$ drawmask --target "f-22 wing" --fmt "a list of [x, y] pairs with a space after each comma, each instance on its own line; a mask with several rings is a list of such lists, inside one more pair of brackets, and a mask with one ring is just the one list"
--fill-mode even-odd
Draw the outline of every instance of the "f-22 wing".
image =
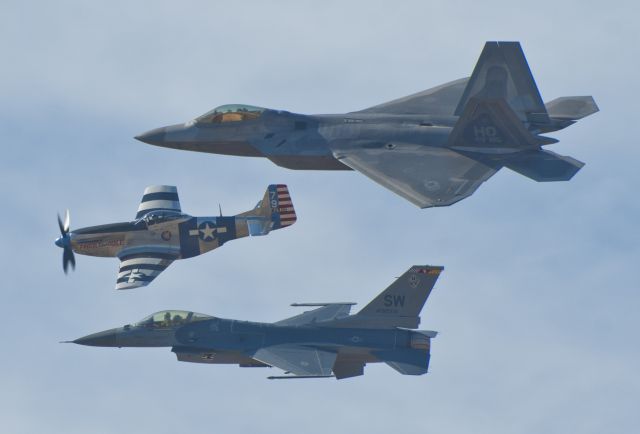
[[448, 206], [473, 194], [481, 184], [495, 174], [496, 169], [447, 148], [428, 147], [417, 144], [394, 144], [392, 149], [383, 146], [375, 147], [364, 146], [360, 148], [333, 146], [333, 155], [343, 163], [365, 175], [374, 181], [422, 208], [438, 206]]

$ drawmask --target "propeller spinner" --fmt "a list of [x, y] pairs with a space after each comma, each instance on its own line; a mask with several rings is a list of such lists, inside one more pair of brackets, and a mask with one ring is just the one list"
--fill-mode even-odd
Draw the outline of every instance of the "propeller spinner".
[[55, 244], [59, 247], [63, 248], [63, 269], [66, 275], [68, 271], [68, 267], [70, 263], [73, 270], [75, 267], [75, 257], [73, 251], [71, 247], [71, 242], [69, 234], [70, 222], [69, 210], [66, 210], [65, 214], [64, 223], [58, 213], [58, 223], [61, 234], [62, 235], [55, 240]]

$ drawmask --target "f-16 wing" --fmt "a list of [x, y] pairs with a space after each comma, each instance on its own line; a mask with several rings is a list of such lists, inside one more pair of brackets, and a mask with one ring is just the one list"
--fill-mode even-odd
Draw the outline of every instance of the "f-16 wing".
[[333, 155], [341, 162], [422, 208], [451, 205], [473, 194], [478, 187], [495, 173], [495, 169], [449, 149], [410, 144], [392, 144], [391, 146], [367, 147], [332, 147]]
[[251, 355], [252, 358], [268, 365], [276, 367], [298, 376], [330, 376], [337, 356], [336, 353], [299, 345], [277, 345], [275, 346], [261, 348]]
[[126, 254], [120, 257], [121, 261], [119, 271], [117, 276], [116, 289], [132, 289], [148, 285], [178, 257], [176, 255], [165, 253], [143, 252], [142, 253]]

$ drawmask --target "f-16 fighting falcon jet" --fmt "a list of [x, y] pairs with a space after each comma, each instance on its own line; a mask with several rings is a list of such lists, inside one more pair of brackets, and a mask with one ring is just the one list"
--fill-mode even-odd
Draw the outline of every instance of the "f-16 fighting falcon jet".
[[89, 227], [70, 231], [69, 215], [68, 210], [63, 221], [58, 217], [61, 235], [54, 243], [63, 249], [63, 268], [66, 274], [69, 264], [75, 268], [74, 252], [85, 255], [120, 258], [120, 266], [117, 278], [116, 289], [130, 289], [148, 285], [175, 260], [197, 256], [219, 247], [228, 241], [241, 237], [265, 235], [271, 231], [292, 225], [296, 220], [296, 214], [286, 185], [269, 185], [262, 199], [253, 210], [229, 217], [195, 217], [182, 213], [176, 186], [159, 185], [146, 187], [134, 221]]
[[242, 367], [277, 367], [292, 375], [283, 377], [268, 377], [272, 379], [289, 378], [329, 377], [333, 375], [338, 379], [363, 375], [366, 363], [383, 362], [404, 375], [421, 375], [427, 373], [430, 356], [430, 339], [436, 336], [436, 331], [416, 330], [420, 321], [419, 315], [443, 267], [433, 266], [413, 266], [354, 316], [349, 314], [352, 303], [317, 303], [293, 304], [293, 306], [322, 306], [292, 317], [273, 323], [261, 323], [224, 319], [192, 312], [171, 310], [155, 313], [135, 324], [96, 333], [74, 340], [76, 344], [105, 347], [171, 347], [179, 361], [215, 364], [237, 364]]
[[359, 111], [343, 114], [305, 115], [245, 105], [223, 105], [189, 122], [156, 129], [135, 137], [142, 142], [164, 147], [228, 155], [265, 157], [280, 166], [292, 169], [355, 170], [422, 208], [450, 205], [467, 197], [501, 168], [505, 167], [539, 182], [570, 180], [584, 164], [570, 157], [556, 154], [542, 147], [559, 141], [541, 134], [560, 130], [597, 111], [598, 107], [591, 96], [562, 97], [543, 103], [519, 42], [487, 42], [471, 77], [450, 82], [431, 89]]

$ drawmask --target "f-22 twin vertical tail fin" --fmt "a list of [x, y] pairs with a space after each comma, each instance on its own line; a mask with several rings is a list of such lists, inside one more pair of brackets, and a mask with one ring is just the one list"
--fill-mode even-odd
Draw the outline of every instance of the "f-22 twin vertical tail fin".
[[283, 184], [273, 184], [268, 186], [262, 199], [253, 210], [239, 214], [238, 217], [246, 217], [250, 235], [253, 236], [266, 235], [269, 231], [283, 228], [291, 225], [295, 223], [297, 218], [293, 204], [287, 186]]
[[[551, 118], [542, 100], [519, 42], [487, 42], [454, 113], [460, 117], [449, 138], [448, 147], [495, 169], [505, 166], [536, 181], [558, 181], [571, 179], [584, 164], [574, 159], [543, 150], [541, 147], [558, 141], [538, 134], [542, 132], [560, 129], [569, 124], [566, 119]], [[589, 107], [577, 114], [594, 112], [598, 108]]]
[[494, 100], [501, 99], [505, 101], [514, 113], [522, 122], [535, 123], [549, 122], [549, 117], [519, 42], [487, 42], [482, 52], [455, 111], [456, 115], [461, 116], [472, 98], [483, 100]]

